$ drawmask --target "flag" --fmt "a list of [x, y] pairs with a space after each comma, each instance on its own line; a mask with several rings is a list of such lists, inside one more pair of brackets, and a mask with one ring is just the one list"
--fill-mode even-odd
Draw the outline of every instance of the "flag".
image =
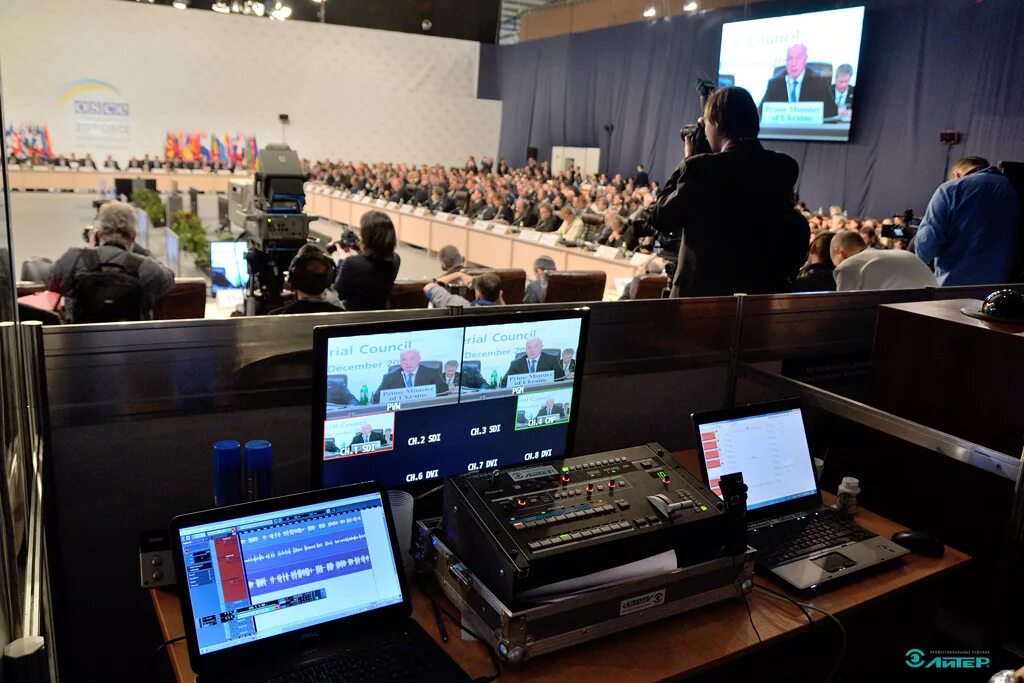
[[193, 133], [191, 141], [191, 151], [193, 160], [200, 160], [201, 156], [200, 139], [200, 133]]
[[201, 132], [198, 136], [199, 155], [203, 162], [208, 163], [210, 162], [211, 152], [206, 141], [207, 134]]
[[22, 134], [18, 131], [14, 130], [12, 125], [10, 130], [11, 134], [11, 139], [9, 143], [9, 149], [11, 150], [11, 154], [16, 158], [20, 159], [25, 156], [25, 150], [23, 145]]
[[230, 164], [230, 149], [231, 149], [229, 136], [226, 133], [223, 137], [223, 143], [220, 150], [220, 155], [221, 161], [227, 164]]
[[43, 150], [44, 158], [50, 159], [52, 154], [51, 139], [48, 130], [48, 126], [44, 126], [43, 131]]
[[183, 154], [183, 160], [189, 162], [193, 160], [192, 147], [192, 143], [193, 133], [186, 133], [184, 139], [184, 143], [182, 152]]
[[210, 137], [210, 148], [209, 153], [212, 160], [220, 160], [220, 142], [216, 134], [211, 133], [209, 137]]
[[174, 160], [176, 157], [176, 142], [175, 135], [169, 131], [166, 133], [165, 152], [165, 158], [168, 160]]

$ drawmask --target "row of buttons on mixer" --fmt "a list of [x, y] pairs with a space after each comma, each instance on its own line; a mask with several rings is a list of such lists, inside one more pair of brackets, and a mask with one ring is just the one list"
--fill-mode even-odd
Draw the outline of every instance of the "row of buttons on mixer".
[[631, 523], [623, 521], [618, 521], [574, 532], [569, 532], [528, 543], [528, 548], [532, 551], [542, 550], [542, 549], [565, 544], [610, 533], [632, 529]]
[[577, 465], [572, 465], [568, 467], [569, 471], [583, 471], [597, 467], [601, 467], [614, 464], [625, 463], [629, 460], [625, 457], [618, 457], [616, 458], [604, 459], [588, 463]]
[[570, 521], [576, 519], [580, 519], [614, 511], [616, 507], [606, 504], [591, 508], [587, 508], [583, 510], [571, 511], [540, 518], [535, 520], [523, 521], [518, 521], [513, 524], [513, 528], [518, 531], [525, 529]]

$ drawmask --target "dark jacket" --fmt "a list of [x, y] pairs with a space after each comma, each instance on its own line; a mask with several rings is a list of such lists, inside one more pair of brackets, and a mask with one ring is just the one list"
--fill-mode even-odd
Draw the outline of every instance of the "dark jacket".
[[799, 169], [796, 161], [786, 155], [765, 150], [755, 139], [738, 143], [723, 153], [697, 155], [683, 161], [667, 182], [654, 210], [654, 226], [668, 238], [684, 237], [673, 287], [673, 296], [727, 296], [741, 291], [750, 294], [786, 292], [807, 256], [809, 233], [808, 223], [795, 209], [792, 200]]
[[372, 443], [376, 442], [380, 445], [383, 445], [385, 441], [384, 435], [382, 430], [371, 430], [371, 432], [365, 440], [362, 432], [353, 437], [350, 446], [355, 446], [367, 443]]
[[560, 221], [553, 216], [547, 219], [539, 219], [534, 227], [534, 229], [539, 232], [555, 232], [560, 226]]
[[368, 257], [362, 254], [357, 254], [342, 260], [334, 286], [346, 310], [380, 310], [389, 308], [389, 295], [399, 270], [401, 260], [399, 254], [394, 254], [391, 260], [384, 260]]
[[[838, 110], [832, 93], [830, 79], [813, 75], [810, 71], [805, 71], [799, 94], [799, 102], [820, 102], [824, 104], [823, 114], [825, 118], [837, 116]], [[789, 97], [785, 71], [783, 74], [769, 80], [762, 102], [789, 102]]]
[[796, 292], [811, 292], [836, 291], [836, 284], [834, 276], [834, 267], [830, 264], [814, 264], [803, 268], [796, 279], [791, 291]]

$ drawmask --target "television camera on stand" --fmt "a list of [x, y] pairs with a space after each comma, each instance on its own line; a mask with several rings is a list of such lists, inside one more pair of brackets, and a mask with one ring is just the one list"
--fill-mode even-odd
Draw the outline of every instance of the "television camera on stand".
[[242, 229], [249, 246], [245, 257], [250, 276], [246, 287], [244, 312], [246, 316], [263, 315], [287, 302], [284, 293], [285, 276], [291, 262], [300, 248], [308, 242], [309, 223], [316, 218], [304, 213], [305, 198], [303, 185], [305, 180], [298, 154], [283, 144], [268, 144], [258, 155], [258, 170], [253, 180], [232, 180], [229, 188], [230, 214], [231, 222]]

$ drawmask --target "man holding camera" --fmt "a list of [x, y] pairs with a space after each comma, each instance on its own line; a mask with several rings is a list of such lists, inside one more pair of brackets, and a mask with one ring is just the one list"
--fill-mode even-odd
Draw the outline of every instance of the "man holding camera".
[[935, 261], [935, 275], [940, 286], [953, 286], [1007, 283], [1011, 280], [1019, 243], [1019, 199], [1010, 181], [982, 157], [968, 157], [954, 162], [950, 174], [951, 179], [938, 188], [931, 199], [914, 240], [914, 252], [926, 263]]
[[[757, 108], [750, 94], [740, 87], [727, 87], [714, 92], [708, 99], [702, 119], [711, 153], [692, 155], [694, 136], [684, 137], [686, 157], [666, 183], [653, 212], [652, 223], [663, 241], [682, 240], [671, 296], [705, 296], [786, 292], [806, 258], [809, 232], [807, 221], [794, 209], [794, 191], [799, 171], [796, 161], [789, 156], [765, 150], [757, 140], [760, 125]], [[764, 218], [756, 225], [748, 219], [751, 211]]]

